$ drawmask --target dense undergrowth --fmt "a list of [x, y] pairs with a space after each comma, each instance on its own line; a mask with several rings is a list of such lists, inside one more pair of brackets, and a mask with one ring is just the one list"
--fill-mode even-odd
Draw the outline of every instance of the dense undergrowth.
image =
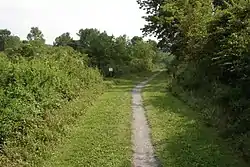
[[[249, 121], [247, 113], [244, 113], [240, 116], [234, 116], [229, 114], [230, 111], [243, 107], [240, 101], [233, 101], [235, 97], [231, 97], [235, 95], [230, 94], [232, 90], [231, 88], [221, 84], [216, 83], [205, 85], [201, 88], [191, 90], [184, 87], [174, 79], [172, 79], [169, 76], [170, 84], [167, 88], [173, 95], [187, 104], [201, 115], [205, 125], [209, 127], [215, 127], [220, 135], [220, 137], [226, 140], [231, 143], [237, 153], [247, 162], [249, 162], [250, 152], [250, 133], [248, 130], [248, 123]], [[221, 102], [227, 99], [232, 101], [227, 104], [222, 104]], [[236, 113], [233, 115], [237, 115]]]
[[[203, 120], [204, 116], [201, 113], [197, 114], [197, 109], [191, 108], [184, 102], [175, 97], [172, 93], [166, 90], [166, 85], [171, 86], [171, 81], [169, 77], [166, 73], [162, 73], [151, 81], [143, 91], [143, 97], [149, 123], [152, 130], [151, 131], [152, 140], [156, 154], [160, 162], [162, 167], [215, 167], [244, 167], [248, 166], [234, 151], [230, 145], [220, 137], [215, 128], [206, 126]], [[188, 100], [193, 104], [195, 100]], [[178, 95], [182, 95], [179, 91]]]
[[250, 65], [249, 57], [250, 51], [250, 2], [246, 0], [188, 0], [138, 0], [141, 7], [150, 14], [145, 17], [148, 22], [144, 29], [144, 33], [151, 33], [155, 35], [159, 38], [159, 46], [173, 54], [175, 58], [168, 67], [172, 76], [172, 85], [169, 89], [177, 96], [178, 96], [200, 112], [207, 125], [216, 127], [221, 137], [226, 140], [230, 140], [235, 149], [248, 163], [250, 159], [250, 95], [249, 97]]
[[39, 56], [31, 58], [27, 58], [22, 56], [18, 56], [9, 58], [3, 53], [0, 54], [0, 133], [0, 166], [24, 166], [37, 158], [46, 150], [46, 146], [51, 143], [57, 141], [64, 132], [64, 126], [72, 123], [77, 116], [81, 115], [80, 111], [74, 111], [68, 112], [62, 110], [65, 106], [80, 97], [89, 98], [93, 101], [94, 95], [99, 94], [103, 91], [104, 86], [102, 77], [97, 69], [89, 68], [86, 61], [86, 56], [77, 52], [70, 48], [51, 48], [47, 47], [45, 51]]

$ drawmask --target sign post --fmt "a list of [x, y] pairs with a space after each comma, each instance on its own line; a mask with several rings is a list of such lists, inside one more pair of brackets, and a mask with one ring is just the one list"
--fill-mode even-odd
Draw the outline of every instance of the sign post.
[[111, 77], [113, 77], [113, 68], [109, 67], [109, 72]]

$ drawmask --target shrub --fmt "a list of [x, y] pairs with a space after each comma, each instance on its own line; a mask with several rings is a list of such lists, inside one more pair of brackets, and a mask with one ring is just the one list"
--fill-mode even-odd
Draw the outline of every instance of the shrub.
[[46, 144], [59, 139], [57, 136], [63, 133], [63, 126], [67, 124], [81, 113], [70, 113], [61, 120], [63, 113], [57, 112], [67, 103], [76, 99], [82, 95], [82, 93], [91, 92], [93, 95], [101, 92], [103, 83], [102, 77], [97, 69], [88, 68], [86, 56], [79, 53], [70, 48], [58, 47], [60, 48], [46, 48], [46, 51], [40, 50], [40, 56], [29, 58], [26, 55], [22, 56], [22, 52], [17, 53], [14, 60], [9, 58], [4, 54], [0, 54], [0, 166], [10, 166], [14, 164], [23, 166], [31, 159], [42, 154]]

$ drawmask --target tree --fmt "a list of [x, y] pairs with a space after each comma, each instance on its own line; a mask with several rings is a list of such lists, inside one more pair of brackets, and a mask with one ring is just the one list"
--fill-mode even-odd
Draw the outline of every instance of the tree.
[[40, 31], [38, 27], [32, 27], [29, 34], [27, 35], [27, 39], [30, 41], [39, 41], [43, 43], [45, 43], [44, 35], [43, 34], [41, 30]]
[[215, 8], [221, 7], [219, 8], [225, 9], [235, 4], [233, 0], [213, 0], [213, 4]]
[[69, 32], [65, 32], [67, 33], [64, 33], [55, 39], [54, 46], [69, 46], [73, 44], [73, 39], [74, 38], [70, 37], [70, 33]]
[[0, 51], [4, 51], [5, 47], [5, 41], [8, 36], [12, 34], [11, 33], [9, 30], [5, 29], [0, 29]]
[[11, 35], [11, 31], [10, 31], [6, 29], [1, 29], [0, 32], [0, 50], [2, 51], [8, 48], [17, 48], [19, 47], [21, 42], [19, 37], [17, 36]]
[[87, 53], [89, 58], [90, 58], [91, 65], [96, 66], [100, 69], [102, 69], [109, 64], [111, 53], [111, 49], [113, 40], [113, 36], [109, 36], [106, 32], [102, 32], [102, 33], [96, 29], [80, 29], [78, 34], [77, 34], [80, 38], [78, 46], [79, 51]]
[[142, 41], [143, 39], [143, 38], [138, 36], [134, 36], [131, 40], [132, 45], [135, 45], [138, 41]]
[[132, 45], [132, 49], [131, 47], [132, 53], [131, 65], [134, 71], [136, 72], [140, 71], [151, 71], [153, 68], [153, 60], [156, 55], [156, 53], [153, 49], [153, 48], [148, 42], [142, 41], [137, 41], [135, 45]]
[[158, 49], [157, 45], [159, 44], [155, 41], [150, 39], [146, 42], [148, 43], [152, 46], [155, 51], [159, 50]]
[[0, 51], [4, 51], [4, 41], [0, 36]]
[[[136, 1], [139, 3], [141, 9], [145, 10], [148, 15], [144, 17], [147, 22], [143, 29], [142, 29], [145, 35], [151, 34], [157, 37], [159, 41], [158, 46], [166, 51], [168, 47], [171, 49], [169, 50], [179, 58], [184, 59], [183, 55], [183, 51], [186, 47], [193, 46], [196, 42], [198, 38], [202, 38], [206, 33], [206, 24], [212, 16], [212, 9], [210, 0], [191, 0], [187, 1], [183, 0], [170, 0], [165, 2], [164, 0], [140, 0]], [[188, 47], [187, 50], [192, 51]], [[185, 54], [186, 57], [190, 55]]]
[[[159, 46], [162, 48], [170, 48], [171, 53], [175, 56], [172, 71], [174, 74], [174, 83], [183, 89], [179, 93], [189, 93], [196, 98], [202, 99], [211, 99], [211, 105], [220, 107], [216, 114], [210, 113], [203, 114], [211, 118], [210, 123], [217, 126], [223, 137], [227, 137], [238, 141], [234, 141], [244, 159], [250, 159], [249, 137], [250, 127], [249, 121], [250, 117], [249, 111], [250, 107], [250, 92], [248, 88], [250, 83], [250, 49], [249, 45], [250, 41], [249, 21], [250, 5], [250, 1], [246, 0], [149, 0], [138, 0], [140, 7], [145, 10], [147, 14], [144, 18], [146, 19], [147, 23], [143, 29], [144, 34], [154, 34], [159, 40]], [[214, 120], [218, 120], [219, 124], [214, 122]]]
[[13, 49], [17, 48], [21, 45], [21, 41], [19, 37], [17, 36], [11, 35], [7, 37], [5, 41], [5, 48], [13, 48]]
[[84, 49], [88, 49], [92, 44], [93, 46], [93, 42], [94, 44], [100, 34], [100, 32], [96, 29], [80, 29], [78, 33], [77, 34], [80, 38], [79, 40], [81, 47], [86, 48]]
[[5, 38], [11, 35], [11, 31], [10, 31], [6, 29], [0, 29], [0, 37]]
[[120, 36], [116, 38], [115, 38], [112, 50], [113, 51], [112, 56], [112, 57], [118, 65], [124, 64], [122, 65], [128, 64], [131, 59], [129, 55], [129, 51], [128, 42], [130, 41], [127, 41], [127, 37], [124, 35], [125, 36]]

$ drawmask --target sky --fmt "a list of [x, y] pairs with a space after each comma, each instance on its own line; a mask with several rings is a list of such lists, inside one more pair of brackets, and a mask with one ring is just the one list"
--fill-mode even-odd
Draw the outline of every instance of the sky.
[[0, 29], [9, 29], [13, 34], [18, 36], [22, 39], [26, 39], [26, 37], [29, 32], [31, 27], [38, 27], [43, 33], [47, 43], [52, 44], [55, 38], [65, 32], [69, 32], [74, 39], [78, 39], [76, 33], [82, 28], [96, 28], [101, 31], [107, 31], [108, 34], [117, 36], [125, 34], [130, 37], [143, 35], [140, 29], [144, 27], [145, 21], [141, 18], [144, 14], [144, 11], [140, 10], [136, 0], [6, 0], [0, 3]]

